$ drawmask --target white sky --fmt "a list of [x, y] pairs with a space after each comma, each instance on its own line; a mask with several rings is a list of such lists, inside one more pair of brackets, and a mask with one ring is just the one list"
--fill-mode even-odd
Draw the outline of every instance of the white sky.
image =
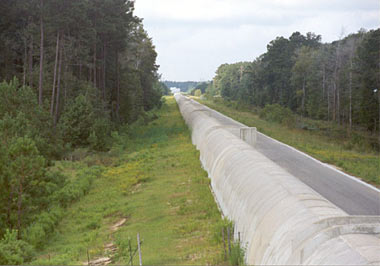
[[342, 34], [346, 35], [356, 32], [361, 28], [370, 29], [380, 28], [380, 0], [374, 0], [136, 0], [135, 9], [135, 14], [144, 19], [143, 23], [156, 48], [158, 55], [159, 72], [164, 80], [186, 81], [188, 80], [203, 81], [212, 79], [218, 66], [224, 63], [234, 63], [240, 61], [252, 61], [258, 56], [265, 52], [267, 44], [278, 36], [289, 37], [293, 32], [298, 31], [304, 34], [311, 32], [322, 35], [322, 42], [330, 42], [339, 38]]

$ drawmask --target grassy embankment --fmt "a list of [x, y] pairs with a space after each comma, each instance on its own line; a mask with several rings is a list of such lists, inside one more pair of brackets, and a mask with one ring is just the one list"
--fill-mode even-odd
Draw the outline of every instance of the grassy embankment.
[[[224, 263], [222, 259], [222, 244], [216, 240], [215, 235], [222, 220], [209, 188], [209, 180], [205, 171], [201, 169], [198, 152], [191, 143], [190, 134], [184, 123], [173, 98], [167, 98], [167, 103], [158, 112], [158, 118], [146, 124], [139, 123], [127, 129], [125, 133], [114, 137], [117, 141], [112, 151], [104, 154], [94, 154], [76, 162], [58, 162], [56, 167], [65, 173], [74, 176], [78, 169], [94, 165], [103, 165], [102, 175], [94, 181], [88, 194], [68, 208], [65, 217], [59, 224], [53, 236], [39, 253], [33, 264], [81, 264], [87, 262], [87, 248], [91, 260], [112, 254], [114, 264], [128, 264], [128, 239], [130, 238], [134, 250], [136, 246], [136, 234], [139, 232], [143, 240], [142, 255], [144, 265], [180, 264], [195, 264], [199, 265]], [[126, 221], [121, 227], [111, 228], [124, 218]], [[117, 251], [106, 251], [107, 247], [118, 247]], [[134, 260], [134, 265], [138, 264], [138, 255]]]
[[374, 185], [380, 188], [380, 160], [379, 153], [374, 151], [367, 147], [365, 142], [361, 141], [362, 135], [358, 135], [356, 142], [353, 143], [351, 139], [346, 138], [342, 128], [327, 122], [303, 119], [306, 123], [313, 124], [317, 127], [324, 128], [324, 130], [306, 130], [298, 128], [290, 128], [278, 123], [266, 121], [260, 118], [257, 112], [242, 108], [244, 110], [238, 110], [221, 101], [200, 100], [194, 97], [194, 99], [236, 120], [249, 126], [256, 127], [261, 132], [271, 137], [296, 148], [324, 162], [335, 166], [339, 169], [345, 172], [358, 177], [365, 181]]

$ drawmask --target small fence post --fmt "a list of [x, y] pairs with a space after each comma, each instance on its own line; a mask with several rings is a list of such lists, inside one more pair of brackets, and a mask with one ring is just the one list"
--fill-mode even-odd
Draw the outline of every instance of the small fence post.
[[142, 258], [141, 247], [140, 236], [138, 232], [137, 234], [138, 249], [139, 255], [139, 260], [140, 266], [142, 266]]

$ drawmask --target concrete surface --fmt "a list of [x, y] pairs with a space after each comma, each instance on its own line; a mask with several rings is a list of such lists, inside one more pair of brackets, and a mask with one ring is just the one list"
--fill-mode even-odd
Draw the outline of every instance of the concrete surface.
[[[258, 133], [255, 148], [264, 155], [296, 177], [343, 210], [349, 214], [354, 215], [380, 215], [380, 191], [372, 186], [362, 182], [358, 182], [356, 178], [348, 175], [301, 152], [296, 149], [271, 138], [259, 132]], [[226, 116], [195, 101], [191, 100], [198, 109], [203, 108], [207, 110], [207, 114], [218, 120], [221, 124], [231, 127], [245, 127], [247, 126]]]
[[200, 159], [211, 180], [211, 185], [217, 200], [224, 214], [235, 223], [235, 233], [240, 232], [242, 244], [246, 247], [246, 262], [251, 265], [346, 265], [350, 264], [361, 265], [374, 265], [380, 263], [380, 216], [351, 216], [333, 204], [295, 177], [288, 171], [263, 155], [258, 149], [242, 140], [236, 134], [236, 129], [245, 126], [232, 123], [221, 123], [219, 119], [214, 119], [216, 114], [179, 94], [175, 94], [176, 99], [184, 119], [192, 131], [192, 141], [200, 151]]

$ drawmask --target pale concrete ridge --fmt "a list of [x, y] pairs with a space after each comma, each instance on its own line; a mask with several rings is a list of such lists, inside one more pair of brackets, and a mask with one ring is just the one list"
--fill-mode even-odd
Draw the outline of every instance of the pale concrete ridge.
[[[373, 265], [380, 264], [380, 216], [351, 216], [336, 206], [259, 152], [251, 145], [241, 139], [246, 139], [245, 125], [237, 126], [235, 122], [226, 127], [212, 117], [213, 113], [209, 109], [177, 93], [175, 97], [185, 121], [192, 131], [192, 141], [200, 151], [200, 159], [211, 180], [211, 184], [217, 200], [224, 214], [235, 223], [235, 232], [241, 232], [241, 241], [246, 247], [246, 262], [251, 265], [361, 265]], [[250, 135], [248, 138], [251, 143], [255, 138], [254, 130], [248, 130]]]

